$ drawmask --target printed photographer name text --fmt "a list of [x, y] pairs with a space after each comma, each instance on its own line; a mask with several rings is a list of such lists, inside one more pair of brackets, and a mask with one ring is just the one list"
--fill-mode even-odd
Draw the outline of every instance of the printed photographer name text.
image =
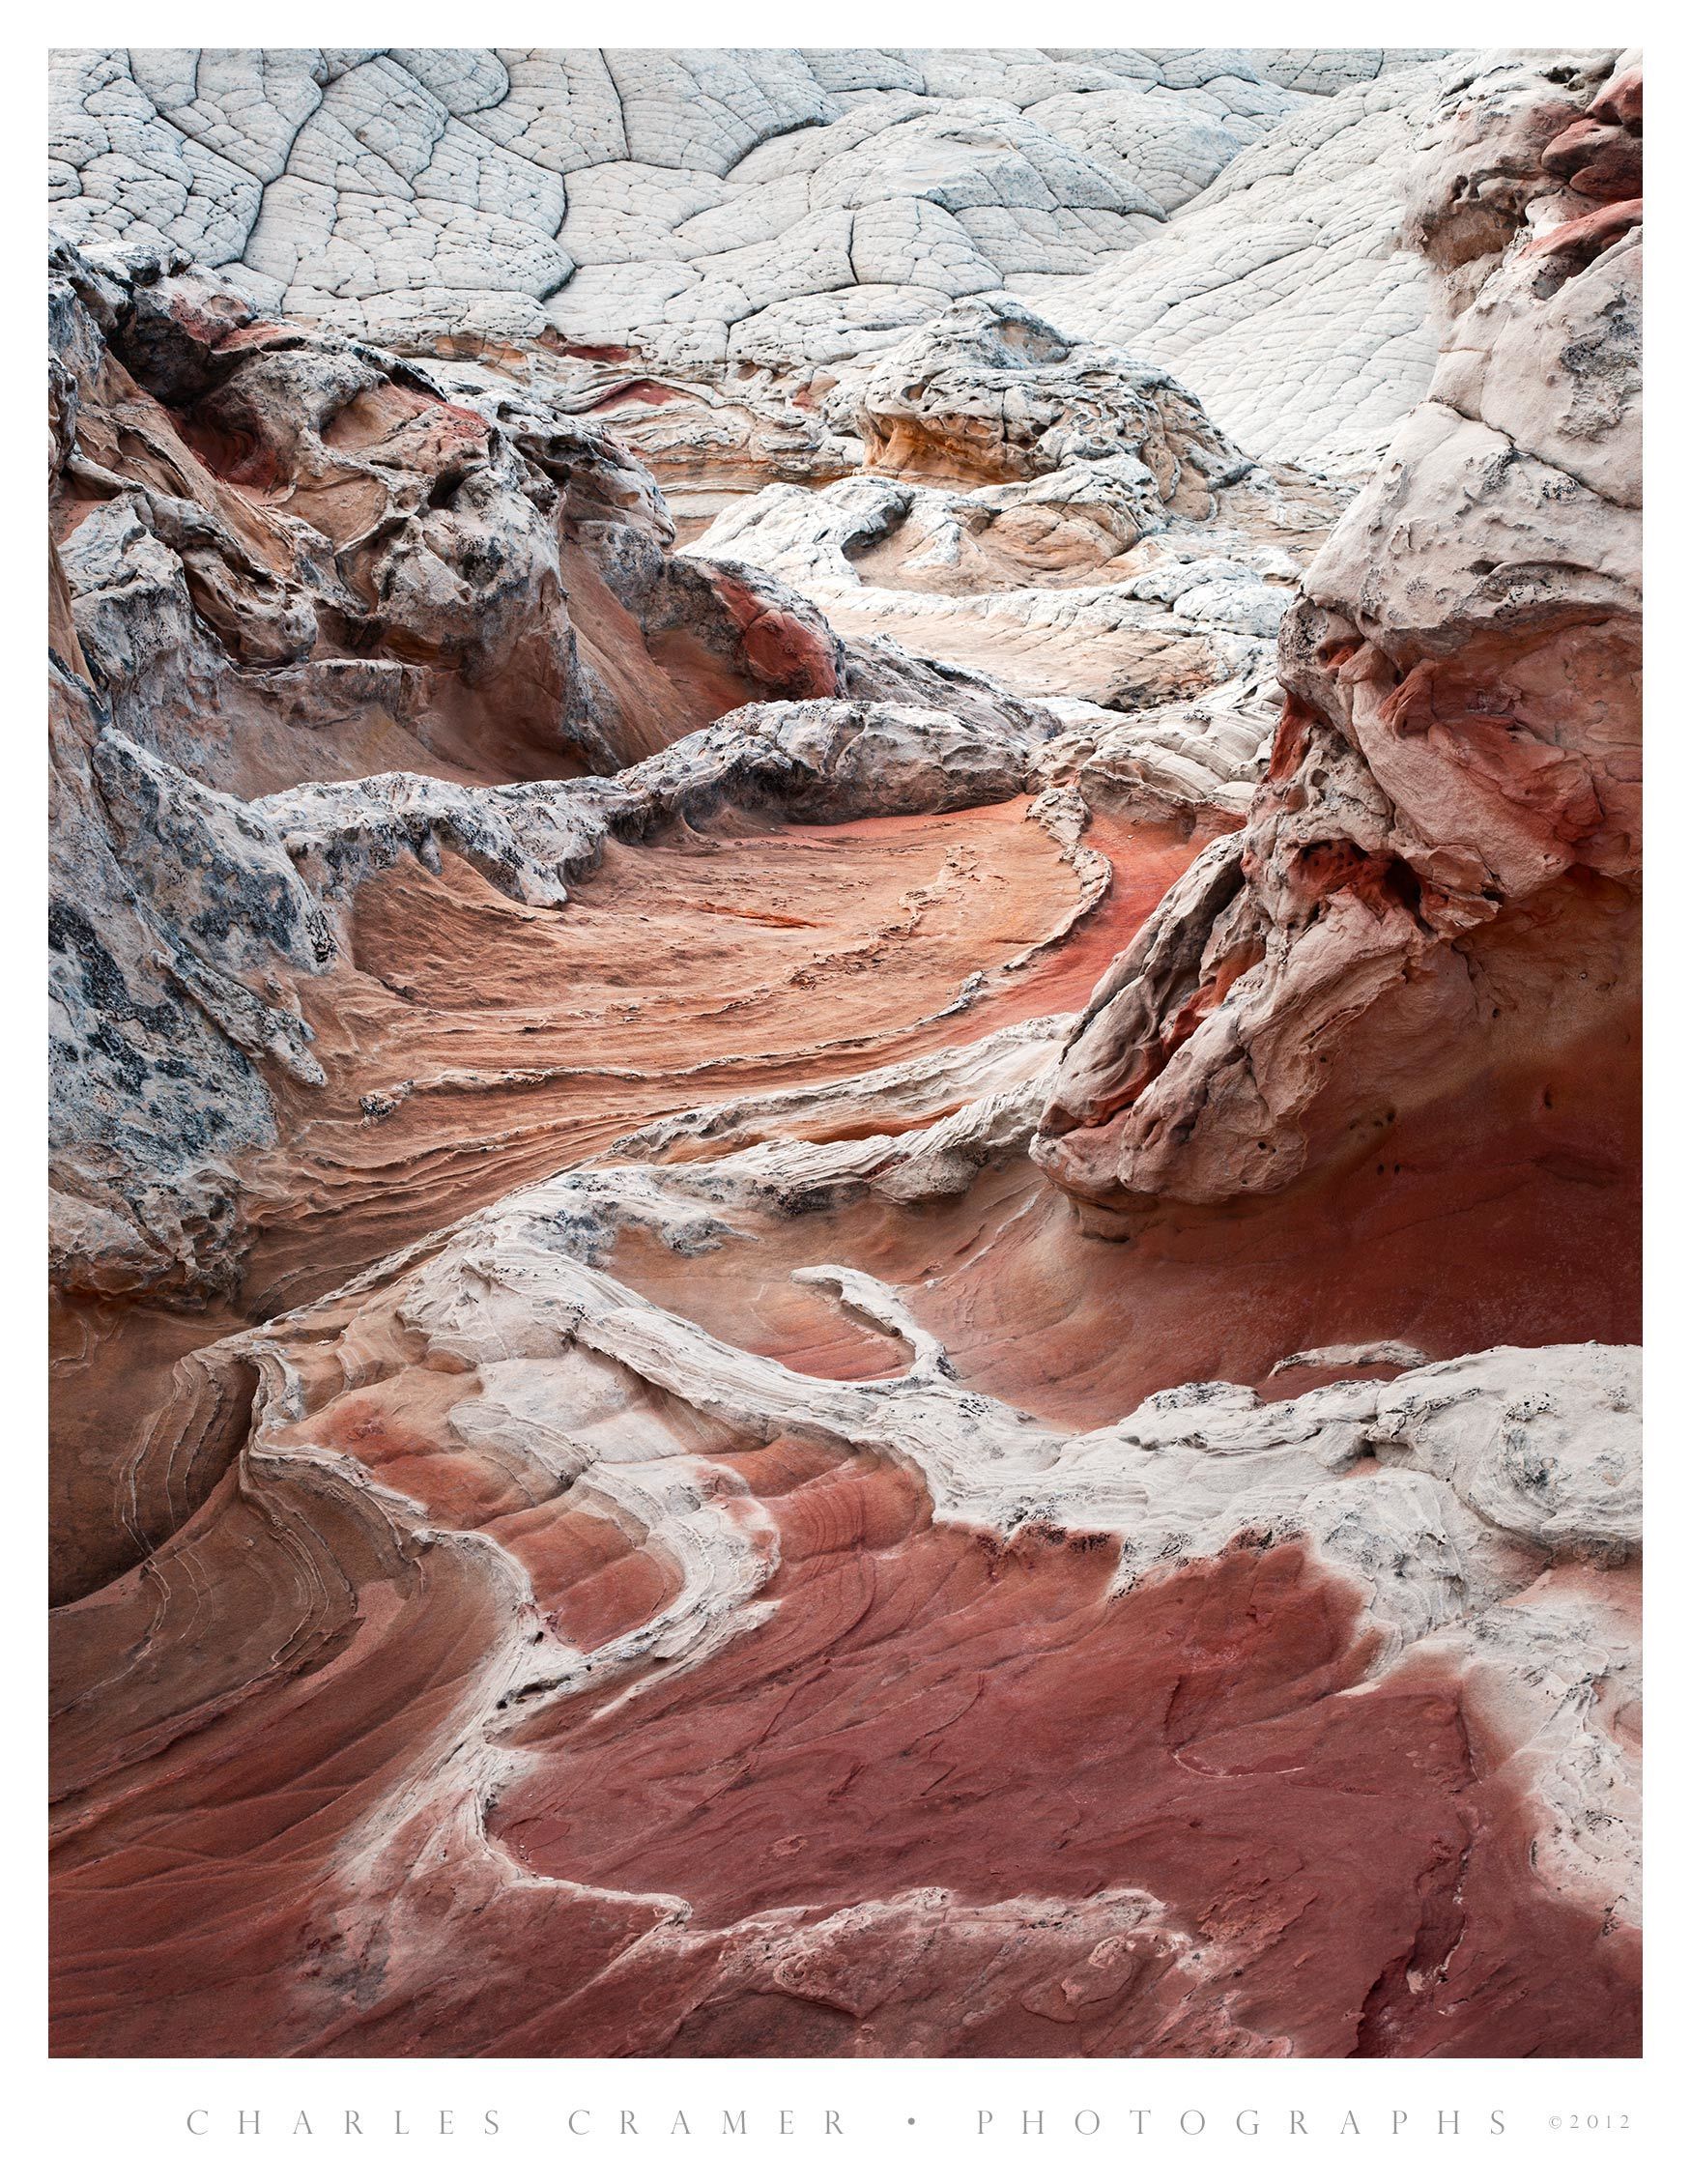
[[[1107, 2110], [1035, 2108], [939, 2112], [903, 2117], [903, 2127], [975, 2137], [1176, 2137], [1192, 2139], [1215, 2133], [1243, 2138], [1445, 2138], [1505, 2135], [1508, 2127], [1505, 2110], [1229, 2107], [1221, 2109], [1137, 2106]], [[186, 2128], [193, 2137], [498, 2137], [502, 2129], [500, 2110], [353, 2109], [326, 2110], [196, 2107], [186, 2113]], [[676, 2110], [579, 2108], [547, 2113], [548, 2126], [575, 2137], [844, 2138], [848, 2130], [844, 2112], [700, 2108]], [[899, 2127], [892, 2120], [858, 2124], [860, 2135], [877, 2126], [888, 2133]]]

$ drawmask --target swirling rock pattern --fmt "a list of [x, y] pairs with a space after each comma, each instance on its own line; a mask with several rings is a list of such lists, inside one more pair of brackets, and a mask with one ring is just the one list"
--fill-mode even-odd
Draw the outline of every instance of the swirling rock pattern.
[[308, 50], [59, 55], [50, 339], [54, 957], [54, 2048], [69, 2055], [1598, 2055], [1639, 2052], [1640, 1476], [1636, 1170], [1639, 71], [1625, 53]]
[[[802, 1269], [796, 1297], [837, 1294], [847, 1312], [785, 1363], [650, 1304], [608, 1267], [663, 1254], [682, 1270], [827, 1196], [917, 1204], [959, 1189], [940, 1153], [989, 1164], [1027, 1130], [1040, 1041], [984, 1049], [957, 1081], [1012, 1078], [914, 1137], [893, 1112], [926, 1088], [885, 1078], [763, 1117], [755, 1148], [707, 1164], [588, 1167], [510, 1199], [304, 1313], [221, 1346], [221, 1370], [250, 1360], [262, 1390], [239, 1466], [145, 1569], [168, 1601], [192, 1573], [243, 1637], [185, 1685], [163, 1623], [127, 1580], [65, 1614], [66, 1660], [129, 1648], [96, 1733], [66, 1731], [63, 2035], [72, 2047], [204, 2051], [266, 2041], [313, 2053], [1612, 2053], [1630, 2044], [1636, 1675], [1626, 1442], [1636, 1412], [1634, 1353], [1590, 1346], [1493, 1353], [1268, 1402], [1237, 1383], [1177, 1387], [1091, 1433], [1057, 1431], [971, 1389], [896, 1292], [847, 1268]], [[244, 1937], [210, 1993], [196, 1941], [180, 1934], [176, 1770], [156, 1758], [196, 1731], [194, 1919]], [[745, 1107], [691, 1120], [706, 1135], [759, 1126]], [[870, 1100], [892, 1135], [839, 1132]], [[114, 1919], [109, 1877], [143, 1864]]]

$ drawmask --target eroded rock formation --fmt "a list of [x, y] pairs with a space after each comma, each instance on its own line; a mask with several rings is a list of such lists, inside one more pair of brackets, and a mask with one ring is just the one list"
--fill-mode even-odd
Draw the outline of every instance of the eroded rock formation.
[[[1640, 1510], [1636, 1256], [1639, 76], [1626, 54], [357, 53], [72, 56], [51, 326], [55, 926], [55, 2045], [73, 2054], [1529, 2055], [1637, 2053]], [[1342, 331], [1301, 376], [1263, 331], [1330, 277]], [[1397, 431], [1360, 491], [1291, 458], [1354, 459]], [[1301, 241], [1275, 272], [1258, 245], [1298, 203]]]
[[[1520, 1158], [1585, 1164], [1592, 1191], [1631, 1189], [1632, 1168], [1580, 1143], [1587, 1130], [1604, 1140], [1636, 1106], [1637, 922], [1641, 845], [1639, 302], [1642, 200], [1611, 202], [1619, 161], [1605, 157], [1569, 178], [1568, 141], [1628, 134], [1615, 120], [1633, 77], [1588, 69], [1513, 82], [1505, 194], [1467, 170], [1445, 187], [1472, 302], [1451, 327], [1431, 389], [1309, 570], [1280, 637], [1280, 675], [1289, 698], [1268, 772], [1240, 836], [1215, 844], [1099, 990], [1066, 1059], [1036, 1155], [1076, 1194], [1120, 1204], [1170, 1196], [1200, 1204], [1283, 1187], [1314, 1163], [1389, 1155], [1399, 1117], [1480, 1076], [1543, 1080], [1540, 1123], [1524, 1114]], [[1476, 266], [1471, 204], [1515, 223]], [[1471, 135], [1475, 92], [1453, 93], [1447, 134]], [[1418, 216], [1433, 245], [1447, 228], [1436, 197]], [[1527, 113], [1541, 150], [1533, 175], [1519, 146]], [[1576, 186], [1588, 172], [1603, 204], [1595, 209]]]
[[648, 475], [599, 430], [548, 406], [544, 385], [449, 396], [422, 366], [332, 332], [268, 323], [180, 254], [86, 257], [61, 244], [53, 254], [51, 332], [57, 424], [53, 534], [81, 645], [123, 733], [192, 766], [209, 784], [251, 796], [325, 773], [358, 774], [411, 763], [473, 781], [606, 769], [645, 755], [722, 710], [725, 699], [826, 695], [836, 687], [833, 640], [799, 607], [670, 554], [674, 531]]

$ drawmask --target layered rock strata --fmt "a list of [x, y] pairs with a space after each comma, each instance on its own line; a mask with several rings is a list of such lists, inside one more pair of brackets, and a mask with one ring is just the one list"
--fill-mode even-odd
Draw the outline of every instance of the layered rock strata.
[[[1522, 1161], [1580, 1172], [1600, 1223], [1605, 1195], [1630, 1193], [1635, 1171], [1623, 1133], [1636, 1111], [1641, 786], [1638, 359], [1642, 201], [1616, 197], [1637, 175], [1601, 146], [1631, 141], [1634, 72], [1608, 58], [1580, 68], [1496, 68], [1451, 96], [1443, 130], [1463, 157], [1437, 148], [1419, 221], [1431, 248], [1452, 257], [1473, 299], [1451, 326], [1432, 388], [1307, 573], [1279, 641], [1287, 704], [1266, 777], [1240, 834], [1212, 846], [1096, 993], [1060, 1073], [1035, 1155], [1075, 1195], [1126, 1208], [1166, 1197], [1200, 1205], [1282, 1188], [1314, 1165], [1393, 1159], [1393, 1135], [1416, 1109], [1481, 1081], [1509, 1089]], [[1512, 119], [1487, 167], [1488, 111], [1502, 103]]]
[[[1630, 1557], [1637, 1536], [1632, 1354], [1594, 1346], [1493, 1352], [1267, 1404], [1239, 1385], [1173, 1388], [1112, 1426], [1068, 1435], [971, 1391], [903, 1300], [847, 1266], [804, 1269], [800, 1293], [841, 1301], [825, 1375], [720, 1341], [606, 1271], [626, 1234], [705, 1264], [724, 1235], [823, 1193], [943, 1196], [1027, 1114], [1014, 1083], [920, 1133], [831, 1143], [782, 1135], [713, 1165], [592, 1168], [521, 1195], [206, 1362], [259, 1373], [254, 1427], [237, 1467], [142, 1572], [67, 1613], [62, 1638], [71, 1681], [128, 1647], [133, 1668], [63, 1736], [62, 2035], [73, 2048], [359, 2054], [1471, 2054], [1624, 2051], [1632, 2038], [1631, 1766], [1637, 1701]], [[189, 1663], [162, 1642], [191, 1572], [231, 1642]], [[193, 1933], [176, 1917], [182, 1735], [193, 1725]], [[208, 1925], [243, 1936], [212, 1991], [196, 1934]], [[147, 1868], [112, 1904], [109, 1875]]]
[[[52, 263], [55, 1115], [54, 2047], [63, 2054], [1503, 2056], [1638, 2053], [1637, 650], [1637, 75], [1631, 55], [1015, 54], [374, 54], [77, 56], [64, 139], [74, 230]], [[1087, 233], [1087, 293], [1216, 295], [1217, 346], [1141, 346], [1051, 301], [1071, 220]], [[1273, 368], [1254, 304], [1327, 270], [1352, 382]], [[1367, 450], [1439, 351], [1429, 394], [1358, 495], [1285, 457]], [[894, 296], [874, 239], [904, 220], [920, 266]], [[825, 235], [841, 202], [863, 244], [836, 278]], [[1303, 197], [1289, 273], [1258, 248]]]

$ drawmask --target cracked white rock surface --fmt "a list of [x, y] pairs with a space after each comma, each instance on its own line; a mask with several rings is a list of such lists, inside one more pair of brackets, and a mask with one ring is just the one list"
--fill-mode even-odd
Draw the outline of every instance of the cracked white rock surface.
[[[1424, 303], [1410, 259], [1390, 249], [1388, 209], [1414, 115], [1433, 86], [1426, 55], [1410, 51], [579, 49], [72, 49], [55, 54], [51, 166], [55, 219], [77, 239], [179, 245], [232, 273], [262, 307], [425, 342], [439, 332], [628, 343], [660, 359], [701, 367], [734, 358], [816, 366], [883, 345], [957, 298], [1014, 290], [1046, 306], [1073, 287], [1076, 325], [1190, 372], [1220, 422], [1263, 455], [1348, 454], [1415, 398], [1432, 356], [1416, 328]], [[1325, 354], [1304, 419], [1253, 407], [1243, 381], [1249, 357], [1298, 340], [1300, 325]], [[1215, 219], [1218, 191], [1249, 191]], [[1218, 243], [1245, 222], [1243, 248]]]

